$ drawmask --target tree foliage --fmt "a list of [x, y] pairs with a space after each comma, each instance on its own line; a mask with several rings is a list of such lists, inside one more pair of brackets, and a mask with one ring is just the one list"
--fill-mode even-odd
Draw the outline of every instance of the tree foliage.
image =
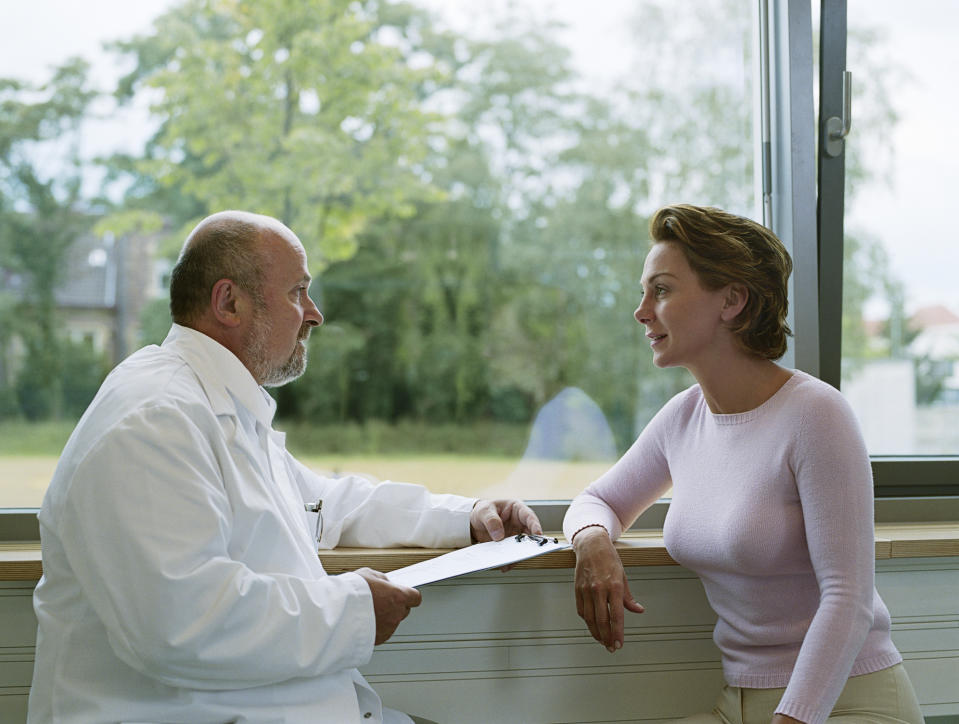
[[426, 151], [427, 128], [435, 116], [422, 108], [417, 89], [438, 79], [435, 67], [416, 68], [404, 60], [403, 32], [416, 15], [414, 9], [387, 3], [335, 0], [292, 2], [287, 0], [189, 0], [157, 19], [153, 33], [116, 46], [136, 59], [136, 69], [121, 81], [121, 94], [150, 89], [159, 94], [152, 110], [163, 121], [145, 156], [132, 165], [137, 174], [193, 200], [204, 213], [225, 208], [246, 208], [279, 218], [299, 233], [317, 266], [355, 254], [358, 236], [374, 219], [414, 213], [413, 202], [431, 193], [417, 167]]
[[[103, 158], [107, 184], [124, 183], [123, 198], [98, 200], [106, 209], [95, 230], [120, 236], [168, 230], [164, 254], [175, 255], [188, 229], [207, 212], [240, 207], [281, 218], [301, 237], [309, 254], [326, 323], [311, 336], [309, 370], [299, 381], [275, 391], [283, 416], [317, 424], [526, 422], [567, 387], [580, 388], [603, 409], [621, 450], [668, 397], [691, 381], [683, 371], [654, 371], [639, 326], [632, 321], [647, 244], [647, 217], [659, 204], [680, 201], [717, 205], [748, 216], [753, 208], [751, 10], [737, 0], [704, 0], [679, 23], [666, 0], [637, 3], [630, 25], [636, 55], [612, 88], [596, 88], [579, 75], [559, 26], [512, 5], [486, 35], [453, 32], [412, 3], [383, 0], [185, 0], [157, 19], [149, 32], [111, 46], [133, 66], [115, 90], [122, 101], [147, 93], [158, 125], [142, 153]], [[40, 270], [42, 261], [29, 257], [42, 235], [44, 263], [53, 266], [78, 229], [79, 187], [40, 180], [10, 160], [30, 143], [52, 137], [87, 111], [82, 65], [71, 65], [50, 83], [58, 89], [39, 104], [24, 102], [26, 88], [11, 81], [0, 82], [0, 160], [4, 160], [2, 223], [6, 223], [4, 258]], [[159, 342], [169, 321], [162, 302], [144, 312], [144, 341]], [[856, 269], [889, 274], [867, 243], [849, 247]], [[57, 283], [58, 266], [29, 297], [53, 331], [43, 297]], [[848, 286], [850, 320], [861, 308], [867, 288], [861, 273]], [[888, 99], [879, 92], [875, 116], [893, 121]], [[855, 166], [854, 180], [873, 172], [865, 163]], [[729, 53], [732, 63], [715, 63], [716, 52]]]
[[[55, 70], [49, 82], [36, 86], [9, 79], [0, 79], [0, 271], [14, 288], [7, 292], [5, 323], [0, 328], [0, 350], [7, 350], [14, 335], [24, 344], [26, 363], [5, 374], [15, 376], [16, 405], [5, 394], [7, 414], [21, 413], [31, 419], [55, 417], [65, 412], [65, 384], [69, 386], [70, 371], [65, 368], [64, 340], [57, 324], [55, 294], [64, 278], [67, 252], [77, 237], [92, 225], [89, 216], [80, 211], [81, 179], [76, 151], [69, 141], [95, 94], [87, 86], [87, 63], [74, 58]], [[38, 145], [55, 140], [66, 148], [55, 163], [45, 163], [34, 154]]]

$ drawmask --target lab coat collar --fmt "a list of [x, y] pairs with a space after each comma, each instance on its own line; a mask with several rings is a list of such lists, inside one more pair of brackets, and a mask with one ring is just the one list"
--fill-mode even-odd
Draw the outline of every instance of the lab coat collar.
[[215, 414], [236, 415], [238, 404], [245, 408], [266, 429], [270, 431], [277, 404], [263, 387], [259, 386], [249, 371], [231, 351], [210, 337], [196, 330], [174, 323], [162, 346], [173, 351], [182, 358], [197, 375], [209, 399]]

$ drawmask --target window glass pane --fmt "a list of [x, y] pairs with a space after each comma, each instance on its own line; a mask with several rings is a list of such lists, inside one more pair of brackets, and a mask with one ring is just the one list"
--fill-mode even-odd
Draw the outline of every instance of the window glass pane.
[[[317, 469], [425, 483], [437, 491], [547, 499], [569, 499], [620, 455], [663, 402], [692, 381], [682, 370], [655, 370], [641, 327], [632, 320], [646, 248], [648, 215], [665, 202], [693, 202], [756, 217], [753, 5], [732, 0], [697, 0], [694, 12], [678, 12], [668, 0], [591, 3], [553, 0], [396, 3], [294, 3], [284, 18], [271, 17], [254, 4], [37, 1], [16, 6], [19, 39], [0, 48], [0, 77], [22, 81], [0, 85], [7, 112], [0, 124], [0, 506], [37, 506], [64, 441], [108, 368], [144, 343], [160, 342], [169, 326], [165, 297], [170, 267], [188, 228], [209, 212], [242, 207], [283, 218], [304, 241], [314, 273], [314, 293], [328, 321], [311, 338], [311, 364], [303, 378], [277, 391], [278, 421], [293, 452]], [[66, 65], [69, 53], [92, 62]]]
[[955, 271], [959, 266], [959, 249], [952, 234], [953, 191], [959, 186], [959, 143], [954, 128], [959, 106], [959, 92], [951, 72], [959, 62], [959, 4], [928, 0], [906, 3], [889, 0], [849, 0], [847, 66], [853, 73], [853, 128], [847, 147], [847, 160], [842, 388], [858, 413], [870, 452], [876, 455], [958, 454], [959, 450], [959, 292]]

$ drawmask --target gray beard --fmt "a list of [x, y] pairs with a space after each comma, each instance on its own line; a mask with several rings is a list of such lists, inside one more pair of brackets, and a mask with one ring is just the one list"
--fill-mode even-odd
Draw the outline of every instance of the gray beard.
[[309, 328], [306, 324], [301, 331], [294, 351], [286, 361], [277, 366], [271, 366], [267, 358], [266, 348], [270, 333], [269, 325], [258, 319], [254, 324], [248, 346], [250, 363], [254, 377], [263, 387], [276, 387], [281, 386], [298, 378], [305, 372], [307, 365], [307, 352], [306, 341], [309, 335]]

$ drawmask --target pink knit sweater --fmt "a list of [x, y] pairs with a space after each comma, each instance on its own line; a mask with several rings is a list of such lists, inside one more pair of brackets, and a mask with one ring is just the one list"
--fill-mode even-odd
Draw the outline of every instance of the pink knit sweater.
[[675, 397], [656, 415], [625, 455], [572, 502], [563, 524], [567, 539], [587, 524], [602, 524], [614, 539], [672, 485], [674, 492], [664, 526], [665, 546], [674, 559], [700, 576], [710, 603], [718, 616], [713, 638], [721, 651], [727, 684], [747, 688], [787, 688], [776, 712], [815, 724], [826, 720], [848, 677], [878, 671], [903, 660], [890, 639], [890, 615], [874, 587], [874, 544], [872, 482], [868, 457], [854, 414], [843, 397], [832, 387], [798, 370], [767, 402], [747, 413], [724, 415], [711, 413], [697, 384]]

